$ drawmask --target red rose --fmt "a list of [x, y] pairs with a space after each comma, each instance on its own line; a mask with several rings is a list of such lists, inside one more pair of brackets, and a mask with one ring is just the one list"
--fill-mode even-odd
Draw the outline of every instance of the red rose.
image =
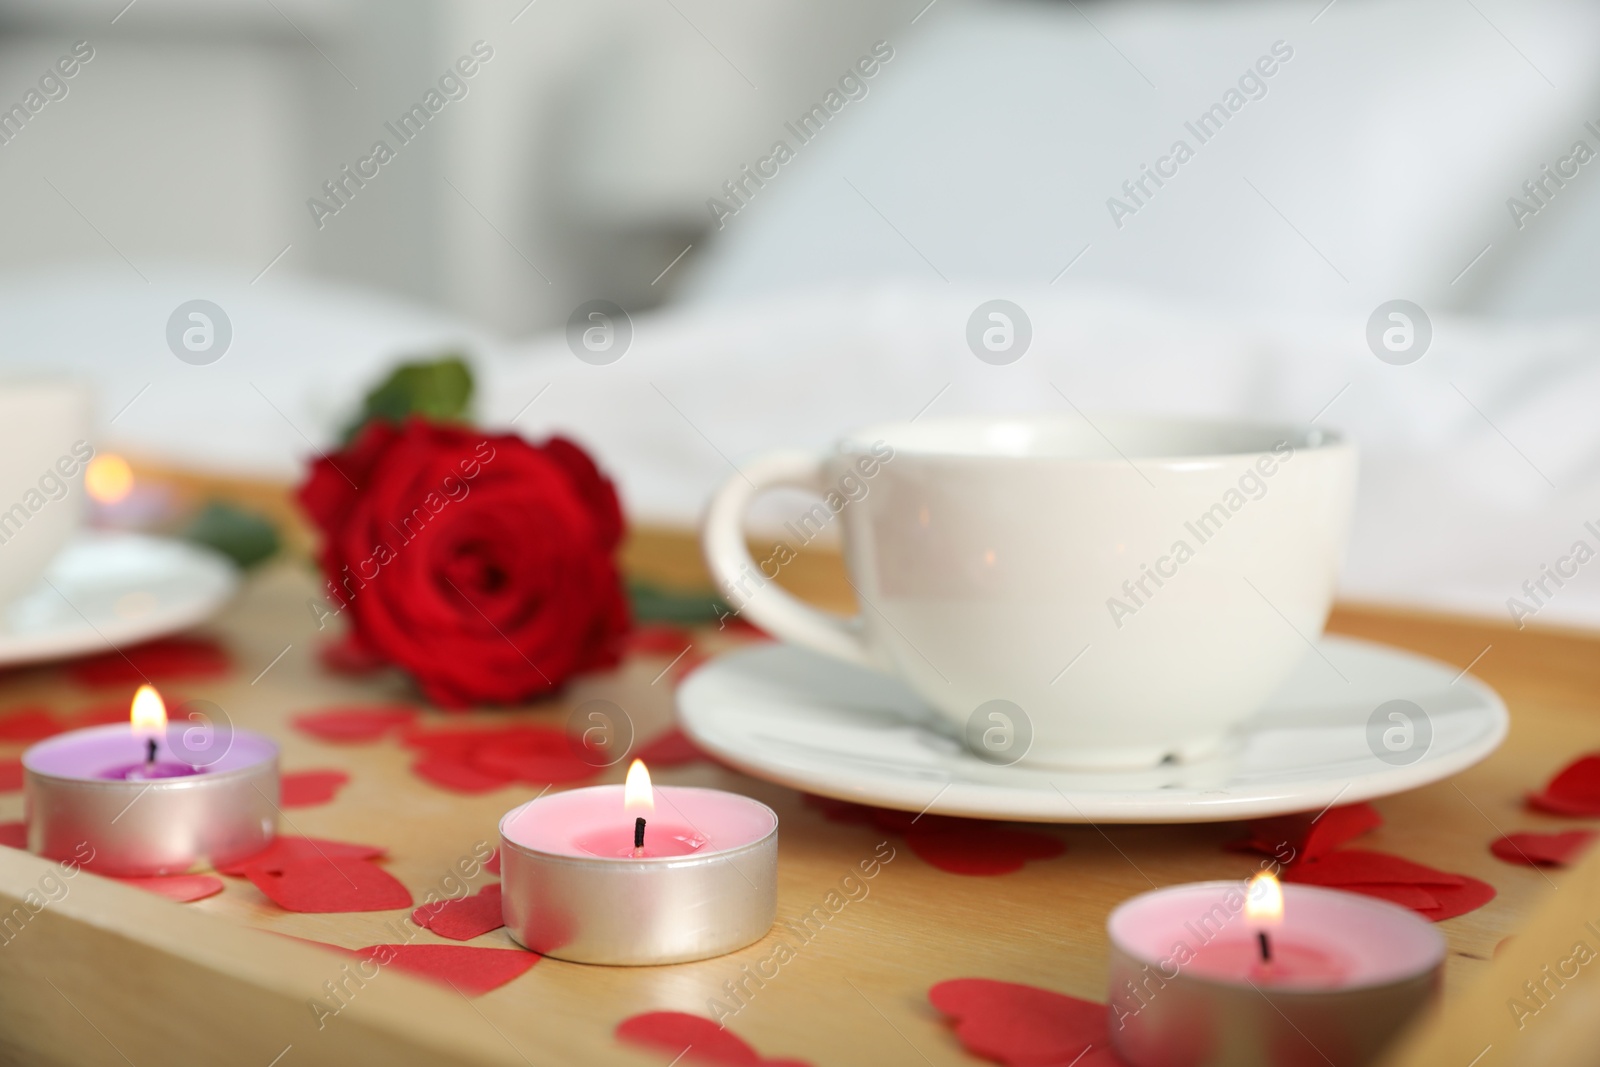
[[387, 661], [407, 670], [431, 700], [446, 707], [524, 701], [556, 689], [574, 673], [617, 664], [630, 618], [615, 557], [624, 530], [615, 488], [580, 447], [558, 436], [537, 447], [514, 435], [494, 435], [412, 419], [398, 426], [375, 419], [348, 448], [314, 463], [298, 497], [324, 536], [321, 557], [328, 598], [350, 621], [351, 652]]

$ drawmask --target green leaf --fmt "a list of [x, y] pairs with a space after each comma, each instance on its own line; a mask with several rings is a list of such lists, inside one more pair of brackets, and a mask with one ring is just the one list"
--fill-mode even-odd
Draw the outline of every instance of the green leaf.
[[209, 501], [180, 535], [186, 539], [211, 548], [227, 556], [242, 569], [247, 569], [273, 556], [280, 549], [280, 540], [274, 525], [264, 516], [221, 501]]
[[439, 422], [467, 421], [474, 386], [471, 371], [461, 353], [448, 352], [433, 360], [408, 362], [396, 367], [385, 380], [366, 395], [359, 415], [344, 431], [344, 441], [348, 444], [371, 419], [399, 422], [412, 415]]
[[732, 614], [732, 610], [724, 600], [710, 591], [690, 593], [667, 589], [644, 581], [630, 580], [626, 585], [635, 620], [639, 622], [654, 622], [681, 625], [695, 625], [715, 622]]

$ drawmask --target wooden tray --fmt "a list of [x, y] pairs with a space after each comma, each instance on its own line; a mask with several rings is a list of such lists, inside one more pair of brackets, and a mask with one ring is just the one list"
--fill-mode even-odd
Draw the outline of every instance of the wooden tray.
[[[728, 957], [671, 967], [620, 969], [542, 960], [524, 976], [476, 1000], [385, 968], [319, 1029], [313, 1004], [342, 973], [344, 959], [274, 933], [354, 947], [391, 942], [405, 912], [310, 915], [282, 912], [240, 878], [208, 900], [182, 906], [93, 876], [79, 876], [67, 893], [0, 939], [0, 1059], [17, 1063], [298, 1065], [315, 1063], [664, 1064], [663, 1056], [617, 1043], [615, 1025], [639, 1011], [676, 1010], [704, 1015], [748, 964], [771, 955], [770, 939]], [[1232, 826], [1048, 828], [1068, 845], [1065, 855], [999, 878], [956, 876], [925, 865], [899, 839], [860, 825], [829, 822], [792, 791], [701, 763], [657, 771], [662, 783], [709, 785], [746, 792], [775, 807], [781, 819], [779, 921], [810, 911], [883, 841], [897, 851], [862, 898], [845, 907], [729, 1020], [729, 1028], [768, 1057], [796, 1057], [818, 1064], [974, 1064], [925, 998], [932, 983], [959, 976], [995, 977], [1103, 1000], [1107, 958], [1104, 919], [1114, 904], [1153, 885], [1245, 875], [1255, 862], [1219, 847], [1238, 832]], [[1446, 1020], [1456, 1003], [1490, 1010], [1463, 993], [1476, 979], [1494, 983], [1493, 949], [1576, 872], [1544, 872], [1503, 864], [1487, 851], [1498, 830], [1548, 827], [1557, 821], [1524, 812], [1520, 797], [1578, 752], [1599, 747], [1600, 642], [1586, 636], [1348, 607], [1336, 613], [1332, 629], [1407, 647], [1472, 669], [1501, 691], [1513, 713], [1512, 735], [1500, 754], [1454, 780], [1378, 803], [1388, 823], [1362, 843], [1487, 880], [1500, 891], [1491, 905], [1441, 925], [1449, 941]], [[325, 745], [286, 727], [291, 714], [331, 704], [411, 698], [397, 677], [358, 682], [325, 673], [315, 659], [314, 577], [302, 562], [267, 568], [208, 631], [228, 646], [237, 668], [221, 681], [168, 685], [173, 693], [213, 700], [240, 724], [278, 738], [287, 770], [342, 767], [353, 779], [334, 804], [288, 812], [284, 832], [385, 845], [388, 868], [421, 899], [479, 841], [494, 841], [498, 816], [537, 791], [518, 786], [471, 798], [436, 789], [409, 772], [410, 753], [393, 741], [351, 747]], [[667, 655], [634, 657], [613, 675], [583, 680], [556, 702], [477, 719], [560, 724], [574, 704], [600, 695], [626, 708], [646, 741], [669, 724], [672, 678]], [[127, 687], [82, 689], [57, 670], [39, 668], [0, 678], [0, 708], [34, 700], [65, 709], [120, 696]], [[635, 536], [626, 555], [636, 572], [685, 584], [702, 574], [689, 536], [657, 531]], [[784, 575], [803, 594], [841, 607], [849, 602], [836, 557], [810, 552]], [[54, 866], [24, 853], [0, 848], [0, 912], [12, 913]], [[710, 627], [695, 639], [709, 653], [735, 639]], [[0, 820], [21, 818], [21, 794], [0, 796]], [[1480, 1064], [1515, 1062], [1504, 1037]], [[513, 947], [502, 929], [471, 944]], [[1437, 1042], [1404, 1062], [1458, 1062], [1432, 1058]], [[420, 929], [413, 944], [442, 940]]]

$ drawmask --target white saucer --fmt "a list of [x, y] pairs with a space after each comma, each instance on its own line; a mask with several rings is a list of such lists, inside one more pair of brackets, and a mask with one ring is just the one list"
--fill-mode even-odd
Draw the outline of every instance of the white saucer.
[[0, 610], [0, 668], [104, 652], [186, 629], [210, 617], [238, 587], [237, 569], [221, 555], [186, 542], [131, 533], [86, 531], [79, 534], [54, 559], [41, 580]]
[[[1302, 663], [1258, 715], [1243, 726], [1229, 753], [1187, 764], [1143, 770], [1085, 772], [991, 765], [970, 754], [944, 722], [897, 680], [793, 647], [771, 643], [725, 655], [695, 671], [678, 690], [678, 711], [684, 729], [701, 747], [749, 774], [817, 794], [893, 809], [1020, 821], [1164, 823], [1222, 821], [1321, 809], [1409, 790], [1453, 775], [1489, 756], [1505, 737], [1509, 716], [1493, 690], [1453, 667], [1385, 645], [1326, 635]], [[1379, 705], [1398, 698], [1423, 709], [1433, 734], [1424, 755], [1407, 765], [1392, 765], [1376, 757], [1368, 743], [1368, 722]]]

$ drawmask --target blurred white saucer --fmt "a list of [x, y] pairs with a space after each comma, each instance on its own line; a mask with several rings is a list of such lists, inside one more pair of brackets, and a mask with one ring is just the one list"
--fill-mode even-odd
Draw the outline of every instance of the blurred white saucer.
[[[1070, 823], [1168, 823], [1225, 821], [1323, 809], [1409, 790], [1451, 776], [1487, 757], [1503, 740], [1509, 723], [1505, 707], [1492, 689], [1456, 668], [1385, 645], [1325, 635], [1263, 709], [1240, 729], [1229, 751], [1197, 762], [1126, 771], [1070, 771], [1020, 764], [999, 767], [974, 756], [913, 693], [895, 679], [791, 646], [769, 644], [724, 655], [694, 672], [678, 690], [678, 713], [684, 730], [705, 750], [751, 775], [817, 794], [892, 809], [994, 819]], [[1398, 723], [1378, 708], [1393, 699], [1412, 702], [1408, 739], [1421, 753], [1385, 751], [1391, 763], [1375, 754]]]
[[186, 542], [132, 533], [81, 531], [55, 557], [40, 580], [0, 610], [0, 668], [105, 652], [180, 631], [207, 619], [231, 596], [238, 584], [237, 570], [222, 555]]

